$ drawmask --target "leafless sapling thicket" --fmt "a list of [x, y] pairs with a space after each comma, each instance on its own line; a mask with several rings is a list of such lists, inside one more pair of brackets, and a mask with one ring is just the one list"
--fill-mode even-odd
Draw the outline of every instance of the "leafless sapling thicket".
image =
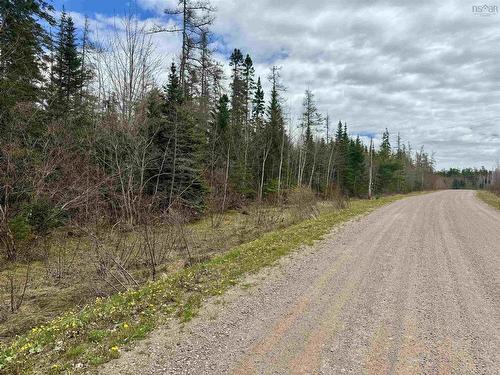
[[[25, 266], [25, 270], [22, 274], [18, 272], [12, 271], [8, 271], [2, 278], [2, 288], [8, 296], [8, 305], [9, 309], [12, 314], [18, 311], [21, 307], [25, 299], [26, 294], [30, 280], [30, 266], [29, 264]], [[4, 301], [0, 301], [0, 305], [1, 303]]]

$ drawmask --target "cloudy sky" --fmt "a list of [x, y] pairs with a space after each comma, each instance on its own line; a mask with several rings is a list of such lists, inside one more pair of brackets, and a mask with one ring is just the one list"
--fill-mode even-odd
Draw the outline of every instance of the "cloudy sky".
[[[473, 6], [485, 4], [463, 0], [459, 1], [333, 0], [212, 0], [218, 11], [213, 29], [218, 41], [217, 47], [223, 60], [234, 47], [252, 55], [259, 75], [266, 76], [271, 65], [282, 66], [281, 75], [286, 88], [285, 105], [290, 107], [293, 121], [297, 121], [304, 91], [307, 87], [314, 92], [320, 110], [335, 120], [347, 121], [351, 134], [378, 137], [386, 126], [394, 136], [398, 133], [415, 148], [423, 146], [430, 152], [434, 152], [438, 168], [494, 166], [500, 156], [500, 13], [484, 10], [482, 14], [473, 11]], [[113, 24], [112, 19], [125, 13], [128, 3], [118, 0], [55, 0], [56, 9], [61, 9], [62, 5], [75, 16], [77, 23], [87, 14], [96, 26], [106, 28]], [[162, 10], [175, 4], [176, 0], [138, 0], [135, 4], [139, 17], [146, 22], [165, 24], [169, 22]], [[155, 35], [155, 43], [167, 62], [171, 61], [178, 51], [179, 41], [175, 35]], [[500, 10], [500, 0], [495, 0], [490, 4]]]

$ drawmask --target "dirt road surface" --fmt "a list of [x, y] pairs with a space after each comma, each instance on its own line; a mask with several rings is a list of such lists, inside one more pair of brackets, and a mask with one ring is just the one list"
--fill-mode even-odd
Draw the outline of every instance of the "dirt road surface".
[[276, 267], [262, 271], [218, 300], [210, 301], [197, 318], [183, 327], [172, 325], [158, 330], [149, 338], [102, 369], [103, 374], [440, 374], [500, 374], [500, 213], [477, 200], [472, 191], [444, 191], [408, 198], [382, 208], [367, 216], [344, 225], [314, 247], [302, 250], [286, 258]]

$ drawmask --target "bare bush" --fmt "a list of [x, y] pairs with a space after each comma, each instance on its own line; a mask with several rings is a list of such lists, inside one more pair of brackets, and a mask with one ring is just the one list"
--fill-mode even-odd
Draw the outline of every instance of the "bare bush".
[[249, 228], [256, 227], [261, 229], [265, 231], [271, 230], [275, 228], [285, 221], [284, 211], [277, 207], [270, 205], [266, 206], [260, 202], [257, 205], [255, 215], [249, 215], [248, 218], [249, 223], [248, 226]]
[[489, 191], [490, 190], [497, 195], [499, 195], [500, 197], [500, 167], [498, 167], [492, 172], [491, 177], [491, 183], [489, 187]]
[[8, 303], [10, 312], [14, 313], [19, 310], [22, 305], [24, 301], [30, 278], [30, 266], [28, 263], [24, 274], [15, 273], [14, 271], [10, 271], [6, 273], [6, 276], [4, 276], [3, 288], [9, 298]]
[[16, 163], [19, 155], [23, 155], [18, 144], [12, 141], [4, 143], [0, 142], [0, 240], [5, 258], [10, 261], [14, 261], [17, 256], [17, 251], [15, 237], [9, 225], [9, 221], [14, 215], [11, 205], [12, 196], [16, 186], [24, 184], [25, 175], [19, 166], [20, 163]]
[[43, 261], [47, 277], [52, 278], [58, 285], [65, 278], [75, 273], [76, 259], [77, 255], [82, 253], [81, 245], [83, 241], [79, 238], [75, 246], [68, 246], [68, 242], [65, 238], [64, 245], [55, 243], [55, 246], [50, 246], [48, 242], [45, 242], [44, 247], [45, 256]]
[[171, 225], [164, 226], [161, 231], [160, 231], [148, 224], [143, 224], [141, 234], [141, 248], [140, 253], [142, 258], [149, 271], [150, 277], [154, 280], [156, 280], [159, 267], [166, 263], [172, 253], [172, 251], [175, 247], [178, 240], [176, 227]]
[[123, 236], [118, 235], [110, 247], [108, 246], [95, 235], [92, 235], [92, 248], [91, 255], [96, 271], [97, 276], [115, 291], [118, 292], [128, 290], [139, 286], [138, 281], [132, 275], [129, 270], [130, 265], [137, 261], [140, 248], [137, 240], [133, 241], [124, 239]]
[[338, 209], [342, 209], [348, 207], [349, 205], [349, 197], [343, 194], [343, 193], [337, 184], [336, 184], [331, 183], [327, 188], [324, 195], [325, 199], [333, 203], [334, 207]]
[[186, 215], [171, 208], [159, 224], [149, 219], [140, 225], [140, 230], [131, 232], [128, 236], [118, 232], [119, 226], [115, 227], [114, 232], [109, 238], [101, 239], [96, 235], [92, 233], [92, 256], [97, 276], [115, 291], [129, 290], [138, 286], [143, 279], [137, 277], [137, 271], [146, 271], [150, 279], [156, 280], [162, 267], [171, 262], [176, 254], [188, 264], [192, 264], [195, 260], [193, 253], [192, 231], [186, 227], [188, 222]]
[[292, 207], [294, 217], [300, 219], [304, 219], [315, 218], [319, 213], [316, 203], [317, 203], [317, 198], [313, 191], [309, 188], [303, 187], [297, 187], [288, 192], [287, 198], [288, 202]]
[[333, 203], [334, 207], [338, 209], [343, 209], [349, 207], [350, 203], [349, 197], [345, 196], [338, 188], [332, 190], [329, 200]]
[[189, 264], [193, 264], [195, 261], [195, 257], [193, 253], [193, 244], [194, 234], [187, 224], [189, 223], [189, 216], [185, 214], [182, 210], [178, 209], [171, 209], [169, 213], [168, 221], [169, 225], [175, 228], [175, 238], [177, 239], [175, 248], [180, 256]]
[[0, 219], [0, 240], [2, 244], [3, 252], [6, 259], [12, 261], [16, 259], [17, 253], [16, 246], [13, 235], [8, 225], [6, 217]]
[[222, 223], [223, 217], [227, 209], [238, 208], [242, 206], [242, 199], [240, 195], [235, 192], [227, 182], [227, 177], [226, 172], [222, 168], [217, 170], [213, 170], [210, 175], [206, 176], [210, 186], [210, 191], [206, 200], [208, 208], [208, 214], [211, 220], [212, 228], [218, 228]]

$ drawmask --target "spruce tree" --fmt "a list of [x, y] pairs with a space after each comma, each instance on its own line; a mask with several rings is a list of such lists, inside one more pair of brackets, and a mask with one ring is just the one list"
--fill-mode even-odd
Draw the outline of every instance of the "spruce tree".
[[391, 155], [391, 150], [390, 137], [389, 133], [387, 129], [386, 128], [382, 136], [382, 140], [380, 148], [379, 153], [380, 158], [384, 159], [388, 159]]
[[251, 109], [252, 95], [255, 88], [254, 75], [255, 70], [253, 64], [251, 57], [247, 54], [245, 59], [243, 63], [243, 77], [245, 85], [244, 89], [245, 103], [245, 126], [248, 127], [251, 113]]
[[279, 72], [277, 68], [273, 66], [270, 78], [272, 87], [271, 92], [270, 99], [267, 110], [267, 121], [265, 125], [265, 139], [269, 146], [267, 166], [267, 178], [274, 179], [278, 177], [280, 158], [281, 160], [281, 151], [284, 134], [284, 122], [283, 113], [280, 101], [279, 91], [281, 87], [279, 81]]
[[182, 37], [181, 54], [179, 68], [180, 83], [183, 92], [186, 97], [190, 97], [189, 86], [189, 76], [193, 71], [193, 66], [199, 58], [194, 52], [198, 49], [203, 48], [203, 34], [207, 31], [207, 27], [212, 24], [214, 19], [213, 15], [214, 9], [208, 0], [177, 0], [177, 7], [165, 9], [165, 13], [170, 16], [179, 23], [173, 27], [162, 28], [157, 26], [152, 32], [159, 33], [163, 32], [174, 33], [180, 33]]
[[264, 115], [265, 107], [264, 92], [262, 88], [261, 81], [260, 77], [258, 77], [257, 83], [253, 100], [252, 101], [252, 114], [253, 120], [254, 122], [258, 120], [262, 119], [263, 113]]
[[239, 49], [235, 49], [230, 57], [230, 66], [232, 67], [231, 88], [232, 91], [231, 96], [231, 119], [234, 139], [239, 141], [240, 137], [241, 137], [245, 114], [245, 80], [243, 75], [244, 63], [243, 54]]
[[397, 187], [397, 171], [399, 168], [399, 163], [392, 153], [392, 148], [391, 148], [389, 131], [386, 128], [382, 136], [382, 140], [378, 154], [378, 169], [376, 177], [376, 186], [380, 192], [396, 191]]
[[201, 162], [200, 158], [201, 146], [200, 134], [196, 130], [194, 118], [185, 104], [183, 93], [179, 80], [176, 65], [172, 63], [167, 86], [164, 89], [160, 116], [159, 120], [157, 114], [148, 120], [154, 126], [149, 129], [153, 142], [154, 161], [152, 171], [154, 178], [149, 177], [151, 181], [155, 182], [162, 196], [163, 206], [168, 207], [178, 204], [197, 209], [202, 207], [205, 190], [201, 173]]
[[212, 169], [217, 168], [222, 168], [223, 166], [229, 145], [230, 118], [229, 99], [227, 95], [223, 94], [219, 99], [218, 105], [214, 114], [212, 124], [209, 135], [209, 142], [211, 149], [211, 159]]
[[49, 36], [42, 22], [46, 22], [50, 25], [54, 25], [54, 19], [52, 15], [53, 8], [47, 1], [39, 0], [1, 0], [0, 5], [0, 19], [2, 27], [0, 34], [0, 93], [0, 129], [8, 125], [13, 115], [11, 111], [16, 103], [28, 103], [32, 104], [41, 103], [44, 98], [43, 90], [45, 82], [42, 72], [45, 66], [46, 54], [46, 48], [49, 44]]
[[358, 137], [354, 140], [349, 140], [349, 144], [346, 163], [345, 176], [345, 190], [349, 196], [361, 196], [365, 190], [365, 178], [366, 180], [365, 171], [365, 149], [358, 135]]
[[[313, 123], [313, 118], [316, 108], [313, 102], [313, 98], [312, 94], [310, 90], [306, 90], [303, 102], [302, 127], [304, 131], [303, 141], [304, 157], [303, 170], [304, 168], [303, 176], [305, 176], [305, 180], [308, 181], [310, 180], [306, 177], [310, 174], [313, 162], [314, 152], [314, 142], [312, 130]], [[300, 183], [304, 183], [302, 177], [300, 182]]]
[[335, 145], [334, 143], [335, 156], [334, 163], [336, 172], [335, 177], [336, 183], [341, 192], [345, 192], [345, 171], [347, 160], [348, 144], [346, 138], [348, 138], [346, 128], [341, 121], [339, 121], [335, 135]]
[[303, 173], [301, 173], [301, 181], [298, 183], [306, 183], [311, 188], [317, 165], [318, 147], [317, 149], [314, 137], [318, 128], [321, 124], [322, 120], [315, 103], [314, 95], [311, 90], [306, 90], [305, 93], [303, 103], [302, 123], [301, 125], [304, 132], [303, 139]]
[[[266, 123], [265, 118], [266, 106], [260, 77], [259, 76], [252, 101], [252, 120], [251, 118], [253, 133], [249, 154], [253, 156], [250, 159], [249, 166], [254, 177], [261, 177], [262, 171], [262, 158], [267, 148], [268, 141], [266, 138]], [[260, 182], [255, 182], [254, 187], [255, 191], [260, 191]], [[256, 180], [260, 181], [261, 178]]]
[[235, 49], [231, 55], [230, 60], [230, 66], [232, 67], [231, 96], [231, 137], [230, 152], [232, 161], [230, 174], [233, 187], [239, 192], [244, 194], [248, 192], [248, 187], [246, 183], [245, 152], [245, 135], [243, 129], [245, 122], [245, 115], [246, 111], [245, 96], [244, 60], [242, 52], [238, 49]]
[[229, 97], [224, 93], [219, 99], [215, 109], [212, 113], [212, 119], [211, 119], [207, 137], [208, 141], [209, 151], [206, 158], [210, 172], [209, 177], [210, 192], [209, 201], [209, 207], [212, 212], [225, 209], [228, 189], [228, 175], [230, 164], [230, 160], [228, 160], [229, 152], [230, 111], [229, 106]]
[[87, 78], [83, 71], [82, 58], [77, 46], [76, 37], [76, 30], [72, 18], [63, 11], [60, 20], [57, 41], [57, 45], [54, 52], [55, 60], [51, 75], [52, 79], [52, 88], [54, 97], [50, 106], [52, 111], [55, 116], [66, 116], [70, 113], [75, 111], [80, 104], [81, 92], [84, 82]]
[[253, 62], [250, 56], [247, 54], [243, 64], [243, 69], [244, 89], [243, 91], [244, 101], [244, 173], [245, 185], [247, 185], [250, 179], [251, 179], [248, 160], [250, 145], [250, 140], [253, 135], [253, 130], [251, 127], [251, 114], [252, 94], [255, 86], [254, 79], [254, 71]]

